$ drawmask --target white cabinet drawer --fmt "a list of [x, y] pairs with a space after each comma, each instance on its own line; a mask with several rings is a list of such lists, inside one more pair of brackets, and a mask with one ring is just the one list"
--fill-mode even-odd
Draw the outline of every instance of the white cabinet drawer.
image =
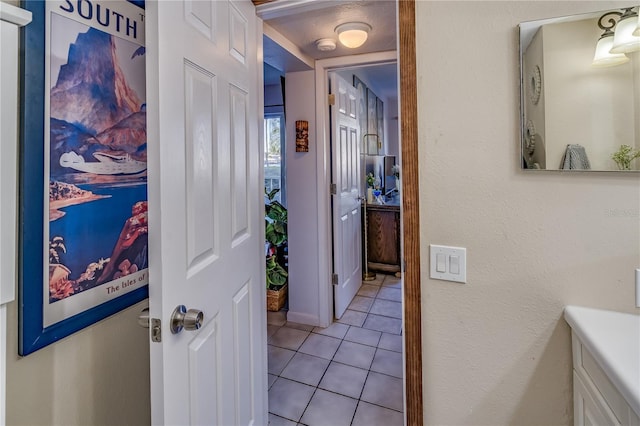
[[[590, 392], [593, 398], [594, 402], [603, 404], [601, 412], [606, 415], [607, 421], [603, 424], [610, 425], [640, 426], [640, 421], [629, 405], [607, 376], [587, 349], [580, 341], [574, 333], [572, 333], [573, 359], [574, 369], [574, 392], [576, 392], [576, 387], [579, 385]], [[576, 382], [575, 378], [579, 378], [581, 380]]]
[[573, 375], [574, 385], [574, 426], [596, 426], [619, 425], [620, 424], [601, 398], [602, 396], [589, 390], [580, 378], [574, 369]]

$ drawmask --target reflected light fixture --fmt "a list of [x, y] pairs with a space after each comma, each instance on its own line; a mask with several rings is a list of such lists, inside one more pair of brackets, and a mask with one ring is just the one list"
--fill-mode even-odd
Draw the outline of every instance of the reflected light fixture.
[[372, 28], [370, 25], [362, 22], [350, 22], [339, 25], [334, 29], [338, 36], [339, 41], [347, 48], [357, 48], [363, 45], [368, 38], [368, 34]]
[[611, 11], [601, 16], [598, 21], [598, 26], [604, 31], [597, 43], [594, 58], [592, 64], [595, 67], [605, 67], [619, 65], [628, 62], [629, 58], [623, 53], [610, 53], [614, 40], [614, 34], [613, 30], [616, 25], [616, 21], [614, 17], [619, 17], [624, 15], [620, 12]]
[[640, 50], [640, 36], [633, 36], [638, 26], [638, 14], [634, 9], [636, 8], [623, 8], [623, 13], [618, 22], [615, 29], [615, 33], [613, 41], [613, 45], [610, 51], [612, 54], [628, 53], [634, 52]]
[[637, 25], [637, 27], [633, 33], [634, 36], [636, 36], [640, 37], [640, 9], [639, 11], [639, 15]]

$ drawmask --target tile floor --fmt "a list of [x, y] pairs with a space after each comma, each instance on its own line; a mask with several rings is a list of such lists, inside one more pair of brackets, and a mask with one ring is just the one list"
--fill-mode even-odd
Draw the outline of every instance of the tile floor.
[[358, 293], [341, 319], [325, 329], [270, 319], [268, 327], [269, 419], [270, 425], [328, 425], [332, 426], [349, 425], [386, 426], [403, 425], [403, 393], [401, 300], [402, 286], [401, 279], [386, 275], [378, 274], [376, 280], [363, 283]]

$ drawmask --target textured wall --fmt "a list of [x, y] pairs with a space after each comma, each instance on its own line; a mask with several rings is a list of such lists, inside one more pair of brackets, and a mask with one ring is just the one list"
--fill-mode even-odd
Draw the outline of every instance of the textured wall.
[[[566, 425], [572, 424], [572, 397], [570, 331], [562, 318], [563, 305], [572, 304], [634, 312], [633, 268], [640, 266], [640, 175], [598, 174], [525, 173], [519, 169], [519, 80], [517, 23], [524, 21], [604, 9], [631, 2], [445, 2], [417, 1], [418, 90], [421, 234], [425, 423], [444, 425]], [[441, 244], [467, 247], [467, 281], [465, 285], [428, 279], [428, 244]]]
[[17, 302], [10, 303], [8, 326], [7, 383], [7, 425], [139, 425], [150, 424], [149, 351], [148, 330], [137, 325], [137, 316], [148, 302], [144, 301], [56, 343], [23, 358], [17, 355]]
[[[318, 271], [319, 242], [317, 228], [318, 219], [316, 163], [319, 149], [316, 141], [315, 114], [315, 76], [314, 71], [286, 73], [286, 178], [288, 211], [289, 283], [289, 306], [288, 317], [290, 321], [316, 325], [320, 324], [319, 302], [320, 303]], [[295, 123], [298, 119], [309, 121], [309, 153], [295, 152]]]

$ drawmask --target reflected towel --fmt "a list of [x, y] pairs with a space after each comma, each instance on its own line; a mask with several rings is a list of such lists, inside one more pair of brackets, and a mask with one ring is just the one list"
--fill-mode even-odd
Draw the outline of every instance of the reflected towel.
[[568, 144], [565, 153], [561, 161], [560, 168], [564, 170], [587, 170], [591, 169], [589, 161], [584, 147], [578, 144]]

